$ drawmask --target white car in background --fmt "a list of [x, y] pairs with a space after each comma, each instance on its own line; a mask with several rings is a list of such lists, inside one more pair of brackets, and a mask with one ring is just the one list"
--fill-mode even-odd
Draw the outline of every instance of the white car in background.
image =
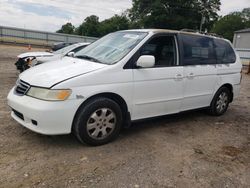
[[22, 72], [27, 69], [34, 66], [44, 63], [56, 60], [58, 60], [65, 56], [69, 55], [70, 52], [74, 52], [75, 53], [79, 51], [91, 43], [77, 43], [60, 49], [56, 51], [50, 52], [31, 52], [23, 53], [17, 56], [18, 58], [17, 62], [15, 64], [17, 68], [20, 72]]

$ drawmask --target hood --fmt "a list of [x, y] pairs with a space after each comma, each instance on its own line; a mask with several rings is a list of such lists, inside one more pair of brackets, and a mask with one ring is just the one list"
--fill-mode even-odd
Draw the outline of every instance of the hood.
[[71, 78], [81, 75], [86, 74], [105, 67], [110, 65], [108, 65], [102, 64], [89, 61], [75, 58], [68, 57], [64, 57], [63, 59], [56, 61], [39, 65], [29, 69], [25, 71], [21, 74], [19, 75], [19, 79], [20, 79], [30, 84], [30, 85], [44, 87], [49, 88], [58, 83]]
[[26, 52], [28, 53], [23, 53], [17, 56], [18, 58], [33, 57], [41, 57], [52, 56], [55, 54], [48, 52]]

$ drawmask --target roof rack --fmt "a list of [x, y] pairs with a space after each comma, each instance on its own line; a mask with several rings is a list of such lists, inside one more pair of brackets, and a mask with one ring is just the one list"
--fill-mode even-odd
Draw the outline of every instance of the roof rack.
[[201, 32], [197, 30], [189, 29], [181, 29], [180, 31], [186, 32], [199, 33], [205, 35], [212, 36], [220, 38], [224, 38], [224, 37], [215, 33]]
[[203, 34], [216, 37], [220, 38], [224, 38], [224, 37], [215, 33], [201, 33]]
[[181, 29], [180, 31], [187, 32], [200, 33], [198, 30], [196, 30], [184, 28], [185, 29]]

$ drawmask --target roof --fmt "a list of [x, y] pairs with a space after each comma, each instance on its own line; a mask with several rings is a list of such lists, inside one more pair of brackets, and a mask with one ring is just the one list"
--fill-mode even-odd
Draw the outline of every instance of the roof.
[[234, 32], [236, 33], [250, 33], [250, 28], [246, 28], [248, 29], [244, 29], [236, 31]]

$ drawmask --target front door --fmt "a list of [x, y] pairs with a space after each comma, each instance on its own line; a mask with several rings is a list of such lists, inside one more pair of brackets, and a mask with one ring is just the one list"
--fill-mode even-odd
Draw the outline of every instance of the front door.
[[153, 55], [155, 58], [155, 66], [151, 68], [139, 68], [133, 69], [134, 85], [134, 103], [132, 115], [132, 120], [150, 117], [179, 112], [183, 95], [183, 67], [179, 65], [177, 45], [175, 36], [156, 36], [151, 39], [144, 45], [140, 51], [140, 55]]

